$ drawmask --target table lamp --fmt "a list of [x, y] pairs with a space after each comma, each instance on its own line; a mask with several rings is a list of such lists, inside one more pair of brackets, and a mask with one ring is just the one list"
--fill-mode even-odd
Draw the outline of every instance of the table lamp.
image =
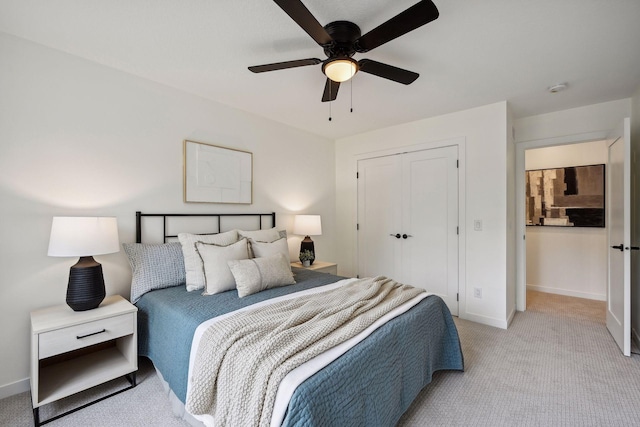
[[53, 217], [48, 253], [49, 256], [60, 257], [80, 257], [79, 261], [74, 265], [70, 269], [66, 300], [67, 304], [75, 311], [84, 311], [93, 309], [98, 307], [105, 297], [105, 288], [102, 270], [102, 265], [94, 260], [93, 256], [114, 253], [119, 251], [119, 243], [117, 225], [117, 219], [113, 217]]
[[296, 215], [294, 219], [293, 234], [305, 235], [305, 238], [301, 241], [300, 252], [307, 250], [311, 251], [314, 257], [314, 258], [309, 261], [312, 265], [315, 258], [314, 243], [310, 237], [312, 235], [322, 235], [321, 220], [321, 215]]

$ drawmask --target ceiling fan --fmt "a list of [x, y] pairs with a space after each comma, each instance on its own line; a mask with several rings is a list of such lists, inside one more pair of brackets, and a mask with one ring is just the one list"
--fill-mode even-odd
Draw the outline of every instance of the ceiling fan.
[[300, 0], [273, 0], [282, 9], [324, 49], [327, 59], [310, 58], [248, 67], [251, 72], [258, 73], [312, 65], [322, 64], [322, 70], [327, 78], [321, 102], [332, 101], [336, 99], [340, 83], [348, 80], [360, 71], [407, 85], [419, 78], [417, 73], [369, 59], [361, 59], [357, 61], [352, 58], [354, 54], [367, 52], [432, 21], [438, 18], [440, 12], [431, 0], [423, 0], [363, 35], [357, 25], [348, 21], [334, 21], [322, 27]]

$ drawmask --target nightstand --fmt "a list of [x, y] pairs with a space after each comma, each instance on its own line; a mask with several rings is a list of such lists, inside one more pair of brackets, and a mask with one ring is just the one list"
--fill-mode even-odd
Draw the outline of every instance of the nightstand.
[[300, 262], [292, 262], [291, 265], [292, 267], [303, 268], [310, 270], [337, 275], [337, 263], [332, 263], [319, 261], [315, 261], [312, 265], [308, 267], [304, 267]]
[[[122, 376], [126, 377], [131, 385], [98, 400], [99, 401], [134, 387], [136, 383], [135, 373], [137, 369], [137, 308], [119, 295], [107, 297], [97, 309], [76, 312], [66, 305], [55, 306], [31, 312], [31, 390], [34, 420], [37, 427], [41, 424], [39, 418], [39, 407]], [[56, 419], [89, 405], [96, 401], [47, 420], [42, 423]]]

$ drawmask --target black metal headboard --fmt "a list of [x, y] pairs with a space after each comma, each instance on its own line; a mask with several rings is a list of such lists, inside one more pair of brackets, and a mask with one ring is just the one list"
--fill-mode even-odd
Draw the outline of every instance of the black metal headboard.
[[[176, 217], [199, 217], [201, 218], [210, 217], [214, 219], [214, 224], [217, 228], [217, 232], [208, 234], [215, 234], [222, 230], [222, 218], [229, 217], [253, 217], [257, 219], [259, 225], [258, 229], [264, 229], [264, 224], [263, 219], [267, 218], [271, 219], [270, 227], [275, 227], [276, 223], [276, 212], [266, 213], [250, 213], [230, 214], [226, 213], [220, 214], [170, 214], [166, 213], [160, 214], [155, 214], [143, 213], [137, 210], [136, 215], [136, 243], [142, 243], [142, 217], [163, 217], [163, 240], [166, 244], [168, 238], [176, 238], [178, 235], [171, 235], [167, 234], [167, 225], [168, 219]], [[206, 234], [208, 233], [198, 233], [201, 234]]]

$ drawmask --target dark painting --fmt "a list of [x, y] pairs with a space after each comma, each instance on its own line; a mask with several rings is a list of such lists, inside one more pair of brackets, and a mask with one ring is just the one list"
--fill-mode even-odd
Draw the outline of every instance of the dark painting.
[[550, 169], [534, 170], [526, 171], [526, 224], [536, 226], [594, 227], [605, 227], [605, 164], [600, 165], [578, 166]]

